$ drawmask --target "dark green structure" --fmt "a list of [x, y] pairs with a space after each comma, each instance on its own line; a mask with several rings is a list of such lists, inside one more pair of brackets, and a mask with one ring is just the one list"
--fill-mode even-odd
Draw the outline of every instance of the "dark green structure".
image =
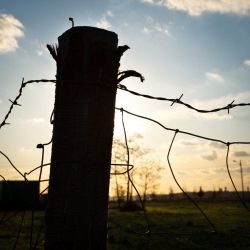
[[36, 208], [39, 204], [39, 182], [37, 181], [0, 181], [0, 209], [13, 209], [32, 208], [34, 204]]

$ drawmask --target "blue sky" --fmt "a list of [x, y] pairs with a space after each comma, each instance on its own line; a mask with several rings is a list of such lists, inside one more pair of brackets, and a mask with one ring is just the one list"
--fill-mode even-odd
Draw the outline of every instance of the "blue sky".
[[[118, 35], [120, 45], [128, 44], [131, 49], [124, 54], [121, 63], [121, 69], [134, 69], [143, 74], [147, 80], [141, 84], [135, 78], [122, 82], [129, 88], [143, 93], [177, 99], [183, 92], [182, 100], [200, 108], [213, 108], [225, 106], [235, 99], [235, 103], [250, 102], [250, 2], [246, 0], [196, 0], [181, 1], [165, 0], [114, 0], [68, 1], [64, 0], [38, 1], [0, 1], [0, 120], [4, 117], [10, 104], [8, 99], [16, 96], [23, 76], [27, 80], [55, 77], [56, 65], [46, 49], [46, 44], [57, 43], [57, 37], [72, 26], [67, 17], [73, 16], [76, 26], [94, 26], [115, 31]], [[33, 84], [25, 89], [21, 101], [22, 107], [16, 107], [9, 120], [11, 126], [5, 126], [0, 132], [0, 150], [7, 153], [22, 170], [27, 171], [40, 163], [40, 152], [36, 148], [37, 143], [50, 141], [51, 127], [49, 123], [49, 116], [53, 108], [54, 88], [52, 84]], [[215, 114], [201, 115], [175, 104], [170, 108], [170, 103], [142, 99], [118, 90], [117, 106], [158, 120], [167, 126], [227, 141], [250, 141], [249, 128], [250, 112], [248, 107], [236, 108], [228, 115], [225, 110]], [[225, 150], [208, 142], [189, 137], [178, 136], [173, 152], [173, 165], [180, 180], [187, 189], [197, 188], [202, 180], [206, 189], [218, 188], [219, 185], [231, 187], [225, 172]], [[136, 133], [142, 133], [144, 137], [144, 144], [155, 149], [155, 156], [167, 170], [163, 173], [162, 192], [174, 184], [167, 169], [166, 156], [172, 134], [146, 122], [127, 117], [128, 132], [132, 135]], [[232, 162], [242, 160], [245, 171], [246, 186], [250, 186], [250, 146], [234, 146], [230, 158], [235, 175], [235, 182], [239, 183], [237, 164]], [[11, 170], [5, 159], [0, 158], [0, 173], [10, 178], [18, 178], [17, 174]], [[117, 136], [121, 135], [121, 126], [118, 113], [115, 132]], [[46, 158], [49, 162], [49, 148]]]

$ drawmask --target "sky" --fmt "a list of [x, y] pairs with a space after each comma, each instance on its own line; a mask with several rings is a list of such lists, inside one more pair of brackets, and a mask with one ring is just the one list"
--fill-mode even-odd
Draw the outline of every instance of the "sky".
[[[169, 98], [178, 98], [183, 94], [181, 100], [201, 109], [219, 108], [232, 103], [250, 103], [250, 1], [246, 0], [119, 0], [81, 0], [8, 1], [0, 0], [0, 121], [2, 121], [10, 106], [10, 99], [15, 99], [23, 76], [25, 80], [40, 79], [55, 79], [56, 66], [45, 45], [57, 43], [57, 37], [71, 27], [68, 17], [74, 17], [75, 26], [92, 26], [117, 32], [120, 45], [127, 45], [131, 48], [121, 58], [121, 70], [133, 69], [141, 73], [146, 78], [143, 83], [131, 78], [122, 82], [130, 89], [141, 93]], [[36, 148], [36, 144], [50, 141], [52, 130], [49, 119], [54, 103], [55, 86], [51, 82], [27, 85], [19, 102], [22, 106], [16, 106], [8, 120], [9, 124], [0, 129], [0, 150], [5, 153], [22, 172], [27, 172], [40, 164], [41, 150]], [[137, 97], [118, 89], [116, 105], [134, 113], [155, 119], [167, 127], [229, 142], [237, 141], [250, 142], [250, 107], [237, 107], [231, 110], [208, 114], [201, 114], [177, 104]], [[228, 191], [233, 189], [228, 177], [225, 164], [226, 147], [221, 144], [178, 133], [171, 151], [171, 164], [178, 180], [186, 190], [196, 190], [201, 186], [206, 190], [210, 190], [227, 187]], [[170, 185], [177, 191], [178, 189], [172, 178], [167, 161], [167, 154], [174, 132], [164, 130], [151, 122], [125, 115], [125, 121], [128, 137], [138, 133], [142, 135], [141, 144], [152, 149], [151, 159], [162, 167], [159, 192], [168, 193]], [[245, 187], [250, 186], [250, 146], [245, 145], [230, 146], [229, 163], [233, 179], [240, 191], [240, 160], [242, 163]], [[20, 175], [12, 168], [5, 158], [0, 156], [0, 174], [7, 179], [21, 179]], [[123, 138], [120, 113], [117, 111], [115, 121], [115, 137]], [[50, 162], [50, 147], [46, 151], [45, 162]], [[44, 179], [49, 178], [48, 166], [44, 173]], [[29, 177], [37, 179], [37, 174]]]

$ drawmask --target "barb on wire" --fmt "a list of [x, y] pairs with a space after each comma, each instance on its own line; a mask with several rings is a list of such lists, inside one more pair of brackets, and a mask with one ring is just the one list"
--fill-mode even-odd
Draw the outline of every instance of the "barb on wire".
[[176, 178], [176, 177], [173, 171], [170, 161], [170, 153], [175, 139], [177, 134], [178, 134], [179, 130], [177, 129], [173, 137], [167, 154], [167, 161], [173, 178], [175, 182], [184, 195], [190, 200], [199, 211], [204, 217], [213, 230], [212, 229], [212, 233], [216, 233], [217, 231], [214, 225], [211, 220], [210, 220], [206, 214], [200, 207], [191, 197], [181, 186]]
[[139, 96], [150, 99], [158, 100], [163, 101], [168, 101], [172, 103], [171, 107], [173, 104], [174, 103], [179, 103], [177, 104], [183, 105], [190, 109], [200, 113], [209, 113], [218, 112], [223, 110], [227, 110], [229, 114], [229, 110], [234, 108], [237, 107], [250, 106], [250, 103], [244, 103], [232, 104], [235, 102], [233, 101], [229, 104], [222, 107], [209, 110], [200, 109], [193, 106], [189, 104], [182, 101], [181, 100], [182, 95], [183, 97], [183, 93], [180, 98], [176, 99], [170, 98], [161, 97], [157, 97], [145, 94], [143, 94], [130, 90], [125, 86], [121, 84], [118, 84], [118, 89], [122, 90], [134, 95]]
[[237, 189], [232, 177], [229, 169], [229, 165], [228, 161], [229, 157], [229, 152], [231, 143], [228, 142], [227, 145], [226, 160], [226, 166], [229, 177], [234, 189], [236, 194], [238, 198], [242, 204], [246, 209], [248, 211], [250, 211], [249, 207], [247, 205], [244, 200], [245, 199], [242, 199]]
[[11, 103], [11, 105], [8, 111], [3, 120], [0, 124], [0, 130], [3, 126], [11, 124], [7, 122], [7, 120], [9, 117], [15, 105], [16, 106], [21, 106], [18, 102], [19, 99], [22, 95], [23, 90], [26, 86], [27, 84], [36, 83], [45, 82], [49, 82], [56, 83], [56, 80], [49, 80], [45, 79], [35, 80], [31, 80], [24, 82], [24, 78], [22, 78], [22, 82], [20, 88], [19, 87], [19, 92], [15, 99], [13, 101], [9, 99], [9, 100]]

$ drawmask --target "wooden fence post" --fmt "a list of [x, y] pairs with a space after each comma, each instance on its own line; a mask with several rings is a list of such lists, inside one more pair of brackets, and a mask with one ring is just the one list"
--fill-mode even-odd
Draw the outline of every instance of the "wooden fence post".
[[106, 250], [108, 197], [110, 172], [111, 154], [114, 122], [114, 118], [117, 78], [120, 57], [117, 53], [118, 39], [116, 33], [92, 27], [72, 27], [58, 38], [59, 44], [58, 48], [54, 50], [54, 57], [57, 63], [57, 77], [55, 101], [53, 137], [48, 202], [45, 218], [46, 225], [45, 232], [45, 250], [69, 249], [71, 250], [84, 249]]

